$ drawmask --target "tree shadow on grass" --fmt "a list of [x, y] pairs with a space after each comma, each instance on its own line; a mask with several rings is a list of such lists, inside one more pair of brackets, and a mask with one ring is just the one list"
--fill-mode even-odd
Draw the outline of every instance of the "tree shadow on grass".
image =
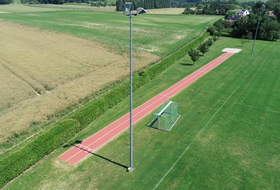
[[79, 140], [75, 140], [77, 141], [71, 143], [71, 141], [67, 144], [62, 147], [65, 148], [66, 148], [77, 145], [77, 144], [81, 144], [83, 142]]
[[[121, 167], [125, 168], [127, 171], [128, 167], [124, 165], [114, 161], [110, 159], [95, 153], [88, 150], [84, 148], [76, 146], [78, 147], [76, 148], [78, 148], [93, 155], [105, 160], [110, 162]], [[71, 143], [71, 142], [63, 146], [63, 148], [67, 148], [70, 147], [78, 145], [76, 144], [80, 144], [83, 142], [79, 140], [74, 141], [76, 142]]]
[[187, 63], [180, 63], [181, 65], [186, 66], [193, 66], [195, 64]]

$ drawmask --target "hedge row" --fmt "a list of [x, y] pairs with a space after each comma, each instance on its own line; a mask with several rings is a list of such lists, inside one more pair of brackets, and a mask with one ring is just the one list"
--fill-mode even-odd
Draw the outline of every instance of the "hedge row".
[[71, 118], [72, 118], [79, 121], [81, 126], [84, 128], [87, 125], [109, 109], [111, 108], [128, 96], [130, 91], [129, 88], [129, 84], [127, 81], [126, 83], [121, 85], [108, 93], [94, 102], [88, 105], [81, 109], [77, 112], [72, 115]]
[[81, 128], [78, 122], [74, 120], [66, 120], [57, 124], [50, 130], [42, 134], [37, 138], [32, 141], [24, 147], [6, 157], [0, 161], [0, 171], [1, 175], [0, 182], [0, 188], [4, 186], [8, 182], [16, 177], [31, 166], [33, 165], [45, 156], [61, 145], [70, 138], [74, 136], [77, 132], [81, 130]]
[[[24, 171], [48, 154], [68, 140], [99, 116], [128, 96], [130, 92], [129, 82], [125, 82], [125, 83], [112, 90], [107, 94], [76, 112], [70, 116], [74, 120], [66, 120], [57, 124], [50, 130], [39, 136], [21, 149], [0, 160], [0, 188], [2, 187], [11, 180], [19, 175]], [[133, 90], [135, 90], [154, 78], [177, 60], [186, 55], [190, 48], [195, 47], [207, 38], [210, 34], [206, 33], [198, 38], [170, 56], [146, 70], [133, 77]]]

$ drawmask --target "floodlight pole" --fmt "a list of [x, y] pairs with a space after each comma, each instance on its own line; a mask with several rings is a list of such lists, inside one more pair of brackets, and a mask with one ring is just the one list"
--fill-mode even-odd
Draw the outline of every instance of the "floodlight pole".
[[132, 16], [130, 13], [129, 17], [130, 21], [130, 168], [129, 166], [128, 171], [132, 171], [133, 169], [133, 122], [132, 117], [133, 119], [133, 112], [132, 114], [133, 108], [133, 83], [132, 76], [133, 72], [132, 65]]
[[129, 172], [133, 170], [133, 112], [133, 82], [132, 78], [133, 74], [132, 53], [132, 17], [138, 15], [136, 14], [132, 14], [132, 2], [127, 2], [124, 4], [123, 11], [124, 15], [126, 15], [130, 20], [130, 165], [127, 169], [128, 173]]
[[[137, 16], [138, 12], [138, 10], [137, 8], [137, 13], [133, 14], [132, 12], [133, 6], [132, 7], [132, 2], [125, 2], [124, 6], [123, 7], [123, 14], [127, 16], [125, 17], [129, 17], [130, 21], [130, 165], [127, 169], [128, 173], [129, 172], [133, 170], [133, 119], [132, 121], [133, 115], [133, 83], [132, 78], [133, 73], [132, 60], [132, 18], [133, 16]], [[141, 14], [141, 10], [140, 9], [139, 14]]]

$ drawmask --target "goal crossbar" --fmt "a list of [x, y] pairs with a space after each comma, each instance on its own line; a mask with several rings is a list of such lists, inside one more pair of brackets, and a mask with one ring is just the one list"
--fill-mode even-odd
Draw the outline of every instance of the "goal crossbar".
[[162, 115], [162, 114], [168, 107], [168, 105], [169, 107], [172, 102], [173, 101], [169, 101], [167, 105], [163, 108], [161, 108], [162, 110], [156, 115], [160, 115], [158, 116]]

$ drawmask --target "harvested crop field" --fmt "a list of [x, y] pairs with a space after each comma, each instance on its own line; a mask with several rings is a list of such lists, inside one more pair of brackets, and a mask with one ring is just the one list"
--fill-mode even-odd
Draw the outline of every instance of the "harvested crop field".
[[[129, 55], [122, 53], [113, 52], [111, 48], [95, 42], [73, 36], [18, 24], [6, 21], [0, 19], [1, 30], [0, 35], [0, 98], [0, 143], [7, 141], [12, 135], [19, 134], [28, 131], [31, 124], [45, 122], [51, 117], [95, 93], [108, 84], [129, 75]], [[134, 69], [137, 70], [160, 59], [158, 56], [145, 52], [135, 52]]]

